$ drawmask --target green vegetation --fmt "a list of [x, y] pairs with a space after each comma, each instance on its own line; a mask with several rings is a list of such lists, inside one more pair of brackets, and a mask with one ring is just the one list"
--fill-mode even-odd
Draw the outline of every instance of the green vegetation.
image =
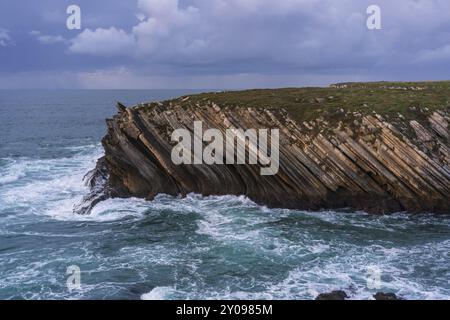
[[298, 121], [312, 120], [322, 116], [329, 119], [345, 118], [345, 113], [354, 112], [365, 114], [374, 112], [383, 115], [396, 117], [400, 114], [407, 119], [415, 119], [435, 110], [450, 110], [450, 80], [440, 82], [384, 82], [362, 83], [346, 83], [334, 85], [326, 88], [319, 88], [315, 87], [307, 88], [259, 89], [254, 90], [236, 91], [196, 94], [165, 102], [181, 105], [192, 105], [209, 103], [215, 103], [221, 107], [246, 107], [278, 109], [283, 108], [287, 110], [291, 117]]

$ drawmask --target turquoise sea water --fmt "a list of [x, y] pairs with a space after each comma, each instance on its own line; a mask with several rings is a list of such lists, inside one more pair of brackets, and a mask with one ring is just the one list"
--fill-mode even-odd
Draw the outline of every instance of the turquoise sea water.
[[[366, 299], [378, 291], [394, 292], [410, 299], [450, 299], [450, 216], [410, 215], [372, 216], [357, 212], [311, 212], [264, 208], [243, 197], [205, 197], [190, 195], [184, 199], [162, 195], [152, 202], [135, 199], [113, 199], [99, 204], [89, 216], [79, 216], [71, 212], [88, 190], [82, 180], [85, 173], [94, 167], [96, 159], [103, 155], [100, 141], [105, 132], [105, 118], [115, 114], [114, 104], [117, 99], [129, 104], [178, 96], [192, 91], [185, 90], [161, 91], [0, 91], [0, 299], [312, 299], [318, 293], [344, 288], [353, 299]], [[67, 287], [67, 267], [77, 265], [81, 271], [81, 287], [70, 292]], [[377, 288], [368, 287], [367, 278], [373, 276], [374, 269], [380, 280]]]

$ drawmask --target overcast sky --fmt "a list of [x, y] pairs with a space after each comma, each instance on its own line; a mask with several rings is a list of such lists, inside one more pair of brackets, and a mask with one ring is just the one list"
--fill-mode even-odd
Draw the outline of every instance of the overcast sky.
[[[0, 0], [0, 88], [236, 88], [326, 85], [335, 82], [381, 80], [434, 80], [450, 79], [450, 1], [446, 0], [169, 0], [42, 0], [36, 1], [14, 0]], [[369, 30], [366, 25], [367, 7], [373, 3], [381, 8], [382, 30]], [[73, 4], [79, 5], [82, 14], [80, 30], [68, 30], [66, 8]]]

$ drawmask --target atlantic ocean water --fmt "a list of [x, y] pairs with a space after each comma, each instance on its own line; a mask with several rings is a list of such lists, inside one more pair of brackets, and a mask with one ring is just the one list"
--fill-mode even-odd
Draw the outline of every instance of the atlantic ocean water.
[[[372, 216], [361, 212], [331, 211], [311, 212], [268, 208], [257, 205], [243, 196], [205, 197], [192, 194], [184, 199], [161, 195], [151, 203], [140, 199], [111, 199], [97, 205], [90, 215], [81, 216], [73, 213], [73, 209], [88, 191], [82, 179], [103, 153], [100, 142], [106, 131], [105, 119], [116, 112], [114, 105], [117, 100], [129, 105], [146, 101], [159, 100], [194, 92], [188, 90], [118, 91], [62, 90], [58, 91], [0, 91], [0, 299], [312, 299], [319, 293], [338, 289], [345, 290], [352, 299], [369, 299], [378, 291], [393, 292], [407, 299], [450, 299], [450, 216], [396, 214], [388, 216]], [[72, 265], [81, 269], [79, 288], [68, 290], [66, 270]]]

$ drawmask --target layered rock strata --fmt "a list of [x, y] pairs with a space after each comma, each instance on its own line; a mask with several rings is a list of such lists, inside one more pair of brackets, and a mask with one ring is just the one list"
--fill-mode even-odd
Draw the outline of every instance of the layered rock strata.
[[[431, 112], [416, 110], [420, 115], [413, 119], [407, 119], [401, 114], [389, 118], [374, 112], [348, 112], [343, 105], [339, 119], [328, 119], [319, 114], [314, 120], [294, 119], [285, 108], [230, 106], [219, 105], [212, 101], [187, 103], [189, 96], [168, 102], [143, 104], [129, 108], [118, 103], [119, 113], [107, 121], [108, 133], [102, 140], [106, 155], [99, 162], [95, 177], [106, 177], [101, 197], [89, 196], [97, 202], [107, 197], [139, 197], [151, 200], [158, 194], [162, 193], [176, 196], [194, 193], [205, 195], [245, 195], [257, 203], [274, 207], [314, 210], [325, 209], [347, 208], [378, 214], [406, 211], [412, 213], [450, 213], [450, 176], [449, 113], [445, 108]], [[260, 176], [260, 165], [205, 165], [175, 165], [170, 158], [175, 143], [171, 140], [172, 131], [182, 128], [194, 133], [194, 121], [202, 121], [204, 129], [215, 128], [224, 133], [228, 128], [280, 129], [279, 173], [272, 176]], [[86, 207], [82, 212], [87, 212], [93, 204]]]

